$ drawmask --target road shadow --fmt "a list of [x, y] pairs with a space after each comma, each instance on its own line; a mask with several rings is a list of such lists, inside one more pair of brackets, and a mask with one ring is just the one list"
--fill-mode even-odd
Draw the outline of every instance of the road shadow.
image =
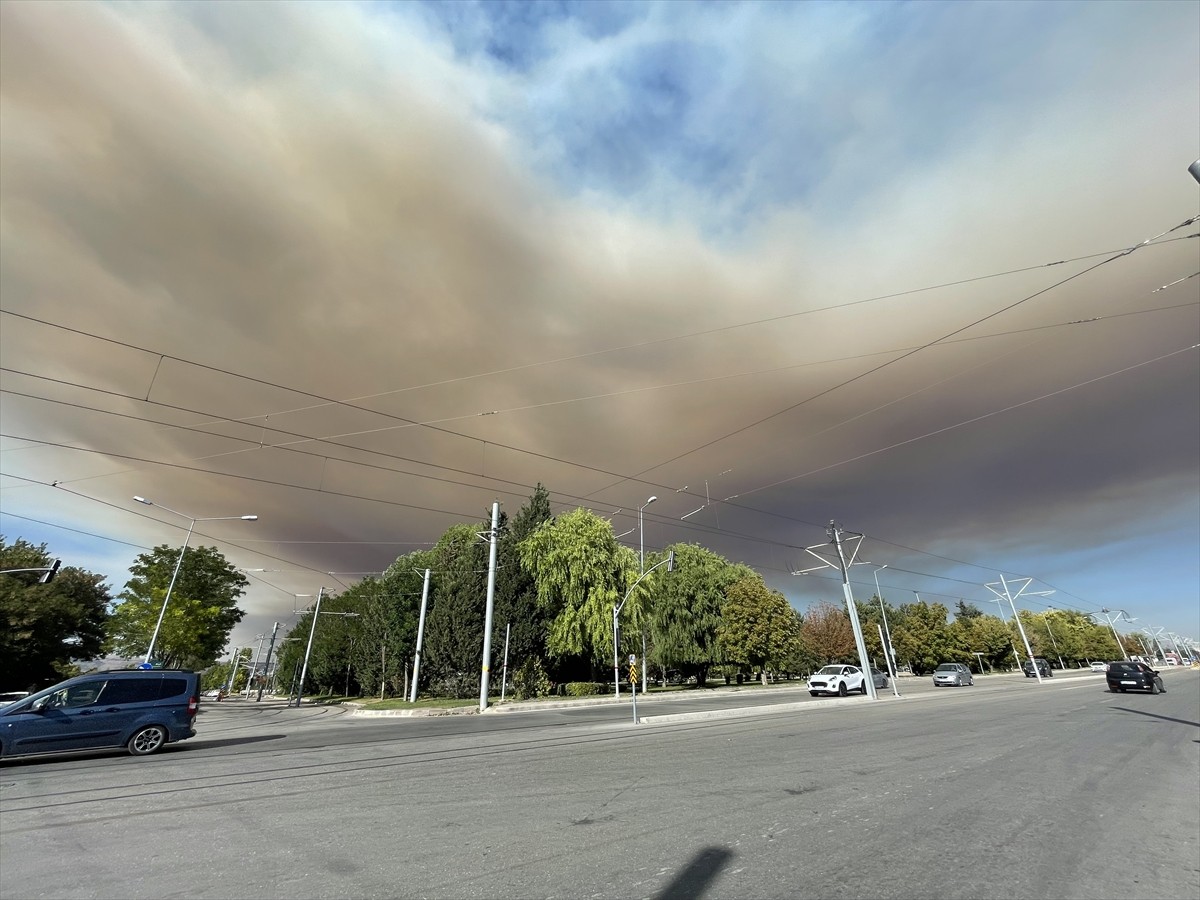
[[1120, 707], [1111, 707], [1117, 710], [1146, 716], [1176, 723], [1200, 727], [1200, 722], [1196, 722], [1153, 713], [1135, 709]]
[[182, 752], [195, 750], [257, 743], [267, 741], [280, 740], [288, 735], [280, 734], [235, 737], [226, 739], [215, 739], [193, 740], [174, 748], [174, 752]]
[[678, 873], [670, 883], [654, 896], [654, 900], [699, 900], [719, 875], [721, 870], [734, 855], [725, 847], [714, 846], [702, 849], [684, 869]]

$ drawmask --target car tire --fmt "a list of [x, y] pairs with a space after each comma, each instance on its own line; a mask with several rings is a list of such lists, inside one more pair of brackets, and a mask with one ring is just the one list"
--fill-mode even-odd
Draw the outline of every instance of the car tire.
[[810, 696], [814, 697], [818, 696], [818, 692], [816, 691], [809, 691], [810, 695]]
[[1115, 685], [1109, 685], [1108, 690], [1113, 693], [1119, 693], [1119, 688]]
[[839, 684], [838, 691], [839, 696], [843, 697], [847, 696], [848, 692], [844, 681]]
[[1158, 684], [1157, 680], [1151, 682], [1150, 689], [1151, 694], [1158, 694], [1162, 692], [1161, 688], [1159, 683]]
[[166, 744], [168, 736], [165, 728], [159, 725], [151, 725], [140, 728], [132, 735], [127, 743], [127, 748], [130, 754], [137, 756], [145, 756], [156, 752]]

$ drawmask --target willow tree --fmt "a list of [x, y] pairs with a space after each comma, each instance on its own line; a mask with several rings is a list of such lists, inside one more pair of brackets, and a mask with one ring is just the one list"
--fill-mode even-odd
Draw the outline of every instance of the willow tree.
[[[546, 644], [548, 652], [559, 658], [576, 657], [590, 665], [593, 681], [598, 667], [611, 663], [613, 656], [612, 612], [638, 578], [638, 560], [633, 551], [617, 543], [610, 522], [585, 509], [579, 508], [541, 524], [518, 547], [522, 564], [535, 576], [539, 606], [551, 620]], [[648, 584], [652, 579], [646, 579], [633, 594], [622, 611], [620, 619], [623, 632], [628, 635], [640, 634], [644, 619]]]
[[664, 667], [678, 670], [684, 676], [696, 676], [698, 686], [705, 684], [709, 669], [721, 662], [718, 635], [727, 587], [752, 573], [748, 566], [732, 563], [721, 556], [696, 544], [677, 544], [667, 549], [675, 554], [673, 572], [662, 576], [655, 587], [650, 615], [650, 632], [658, 663]]

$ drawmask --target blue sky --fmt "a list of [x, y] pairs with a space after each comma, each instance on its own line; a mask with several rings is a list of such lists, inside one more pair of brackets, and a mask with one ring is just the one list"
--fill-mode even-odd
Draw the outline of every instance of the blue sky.
[[[282, 4], [0, 4], [0, 237], [0, 431], [0, 531], [47, 544], [56, 556], [108, 575], [115, 595], [139, 550], [181, 540], [188, 522], [132, 504], [135, 493], [197, 517], [258, 513], [254, 526], [215, 523], [198, 534], [255, 574], [234, 644], [292, 617], [295, 596], [348, 583], [327, 573], [377, 571], [458, 521], [481, 520], [495, 498], [512, 513], [540, 480], [562, 510], [585, 504], [628, 531], [647, 496], [646, 546], [694, 540], [756, 567], [798, 607], [839, 596], [838, 585], [789, 575], [831, 518], [867, 535], [863, 557], [887, 566], [888, 599], [986, 602], [997, 575], [1032, 577], [1066, 606], [1125, 608], [1140, 621], [1200, 638], [1200, 260], [1192, 227], [1170, 230], [1200, 211], [1200, 189], [1185, 169], [1200, 153], [1200, 7], [1176, 3], [286, 3]], [[854, 590], [874, 590], [865, 568]]]

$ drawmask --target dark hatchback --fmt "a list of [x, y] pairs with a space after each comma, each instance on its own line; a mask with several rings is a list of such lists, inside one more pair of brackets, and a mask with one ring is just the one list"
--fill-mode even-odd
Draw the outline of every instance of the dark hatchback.
[[1106, 669], [1106, 679], [1109, 691], [1115, 693], [1130, 690], [1146, 690], [1153, 694], [1166, 692], [1163, 682], [1158, 672], [1145, 663], [1132, 661], [1109, 662]]
[[169, 743], [191, 738], [195, 733], [194, 723], [199, 707], [199, 675], [189, 670], [138, 670], [94, 672], [69, 679], [0, 709], [0, 758], [46, 753], [123, 748], [136, 756], [150, 755]]

